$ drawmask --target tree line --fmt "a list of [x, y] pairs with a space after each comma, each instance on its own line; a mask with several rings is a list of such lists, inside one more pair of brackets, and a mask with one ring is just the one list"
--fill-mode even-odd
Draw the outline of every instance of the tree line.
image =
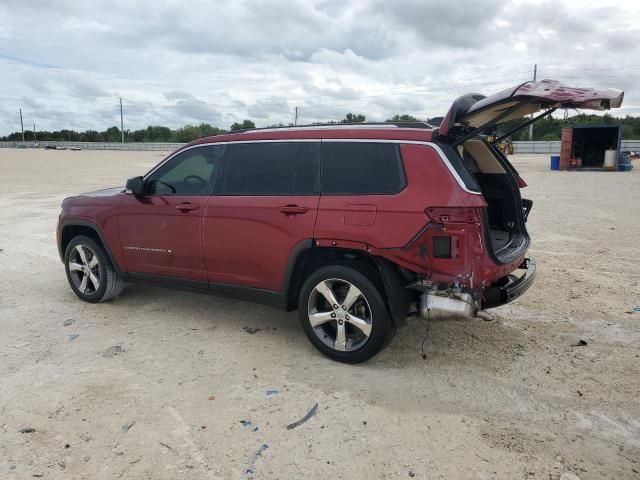
[[[566, 119], [550, 117], [546, 117], [534, 123], [533, 130], [534, 135], [533, 140], [550, 141], [556, 141], [561, 139], [561, 133], [563, 128], [580, 126], [614, 125], [623, 127], [622, 138], [626, 140], [635, 140], [640, 139], [640, 117], [627, 116], [623, 118], [616, 117], [606, 114], [601, 116], [590, 114], [579, 114]], [[511, 136], [512, 141], [529, 140], [529, 128], [524, 128]], [[508, 131], [523, 121], [513, 120], [515, 121], [506, 122], [500, 126], [497, 133]]]
[[[237, 122], [231, 125], [229, 129], [218, 128], [207, 123], [196, 125], [188, 125], [174, 129], [164, 126], [149, 126], [143, 129], [133, 130], [125, 130], [125, 142], [166, 142], [185, 143], [202, 137], [218, 135], [228, 132], [256, 128], [253, 121], [247, 119], [242, 122]], [[566, 119], [549, 117], [537, 121], [534, 125], [534, 140], [560, 140], [562, 128], [580, 125], [623, 125], [623, 139], [640, 139], [640, 117], [627, 116], [623, 118], [619, 118], [606, 114], [602, 116], [584, 114], [580, 114]], [[25, 130], [25, 140], [31, 142], [35, 140], [40, 142], [55, 141], [102, 142], [121, 142], [121, 132], [118, 127], [114, 126], [103, 131], [89, 130], [81, 132], [66, 129], [55, 131], [34, 131]], [[357, 113], [348, 113], [342, 120], [326, 122], [331, 124], [348, 123], [361, 123], [366, 121], [366, 115]], [[386, 120], [389, 122], [414, 122], [425, 121], [408, 114], [398, 114]], [[525, 128], [516, 133], [511, 137], [513, 141], [528, 140], [529, 130]], [[0, 137], [1, 141], [22, 141], [22, 132], [14, 132], [6, 136]], [[523, 121], [514, 120], [500, 126], [497, 133], [506, 132]], [[271, 127], [288, 126], [283, 123]]]

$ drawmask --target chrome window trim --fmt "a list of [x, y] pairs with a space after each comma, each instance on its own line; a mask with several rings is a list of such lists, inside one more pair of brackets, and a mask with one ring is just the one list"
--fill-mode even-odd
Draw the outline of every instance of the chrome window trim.
[[186, 151], [197, 148], [215, 145], [223, 145], [247, 143], [282, 143], [305, 142], [347, 142], [378, 143], [389, 143], [419, 145], [424, 145], [434, 149], [456, 182], [465, 192], [476, 195], [482, 195], [482, 193], [468, 189], [459, 175], [442, 150], [438, 145], [432, 142], [411, 140], [389, 139], [352, 139], [354, 138], [326, 139], [274, 139], [252, 140], [238, 140], [214, 142], [203, 143], [190, 146], [173, 153], [157, 165], [144, 176], [144, 181], [162, 166], [176, 156]]

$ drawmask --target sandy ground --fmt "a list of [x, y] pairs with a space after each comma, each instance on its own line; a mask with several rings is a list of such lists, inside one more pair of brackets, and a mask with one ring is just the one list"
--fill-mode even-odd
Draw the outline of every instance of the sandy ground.
[[[640, 478], [640, 314], [632, 311], [640, 302], [640, 165], [631, 173], [569, 173], [548, 171], [548, 156], [520, 156], [513, 159], [530, 186], [524, 192], [535, 202], [529, 223], [539, 273], [534, 287], [515, 303], [496, 310], [494, 321], [436, 321], [410, 320], [384, 352], [366, 364], [348, 367], [325, 359], [307, 341], [294, 313], [287, 314], [258, 305], [201, 294], [138, 286], [129, 287], [118, 300], [96, 306], [78, 301], [68, 286], [55, 246], [55, 228], [61, 200], [68, 195], [123, 183], [127, 177], [143, 173], [163, 157], [157, 152], [0, 151], [0, 478], [173, 479], [310, 478], [551, 479], [601, 479]], [[317, 416], [294, 430], [285, 426], [303, 416], [317, 402]], [[426, 334], [424, 361], [419, 346]], [[243, 326], [260, 329], [254, 334], [245, 333]]]

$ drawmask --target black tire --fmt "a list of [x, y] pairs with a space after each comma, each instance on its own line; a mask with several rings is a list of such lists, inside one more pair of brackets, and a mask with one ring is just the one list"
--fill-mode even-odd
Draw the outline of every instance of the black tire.
[[[314, 271], [306, 280], [301, 288], [298, 305], [299, 318], [306, 335], [312, 344], [322, 353], [333, 360], [351, 364], [364, 362], [371, 358], [384, 348], [390, 341], [395, 331], [395, 327], [388, 310], [387, 305], [381, 292], [371, 279], [363, 273], [353, 268], [341, 265], [329, 265]], [[322, 325], [320, 333], [325, 339], [321, 339], [318, 332], [318, 327], [314, 328], [311, 323], [310, 316], [310, 308], [317, 298], [324, 302], [318, 295], [315, 287], [324, 281], [335, 281], [336, 279], [346, 281], [359, 289], [363, 297], [359, 297], [370, 312], [370, 334], [363, 344], [347, 351], [340, 351], [328, 345], [332, 340], [331, 336], [323, 335], [325, 331], [338, 328], [332, 319]], [[360, 333], [351, 326], [352, 331]], [[343, 300], [336, 297], [339, 303]], [[348, 322], [344, 321], [345, 329]], [[339, 308], [335, 311], [340, 312]]]
[[[119, 295], [122, 291], [124, 287], [124, 283], [117, 273], [103, 247], [90, 237], [80, 235], [73, 238], [69, 243], [66, 249], [64, 259], [65, 269], [68, 281], [74, 293], [81, 299], [87, 302], [96, 303], [109, 300]], [[70, 263], [73, 263], [75, 268], [81, 261], [79, 257], [77, 247], [84, 247], [85, 256], [90, 257], [86, 260], [91, 260], [95, 254], [98, 269], [93, 268], [92, 272], [98, 280], [98, 288], [93, 288], [93, 283], [90, 279], [86, 282], [84, 291], [81, 290], [82, 283], [78, 284], [79, 280], [84, 277], [84, 270], [81, 274], [78, 270], [70, 271]]]

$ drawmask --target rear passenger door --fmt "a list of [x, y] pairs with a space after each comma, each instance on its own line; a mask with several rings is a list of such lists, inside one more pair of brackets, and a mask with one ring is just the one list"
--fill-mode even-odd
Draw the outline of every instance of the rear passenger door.
[[319, 169], [320, 141], [306, 142], [295, 141], [279, 142], [230, 143], [224, 159], [222, 176], [216, 188], [216, 193], [206, 204], [203, 219], [203, 246], [209, 281], [213, 283], [238, 285], [277, 291], [282, 289], [285, 268], [291, 252], [299, 242], [312, 239], [319, 198]]

